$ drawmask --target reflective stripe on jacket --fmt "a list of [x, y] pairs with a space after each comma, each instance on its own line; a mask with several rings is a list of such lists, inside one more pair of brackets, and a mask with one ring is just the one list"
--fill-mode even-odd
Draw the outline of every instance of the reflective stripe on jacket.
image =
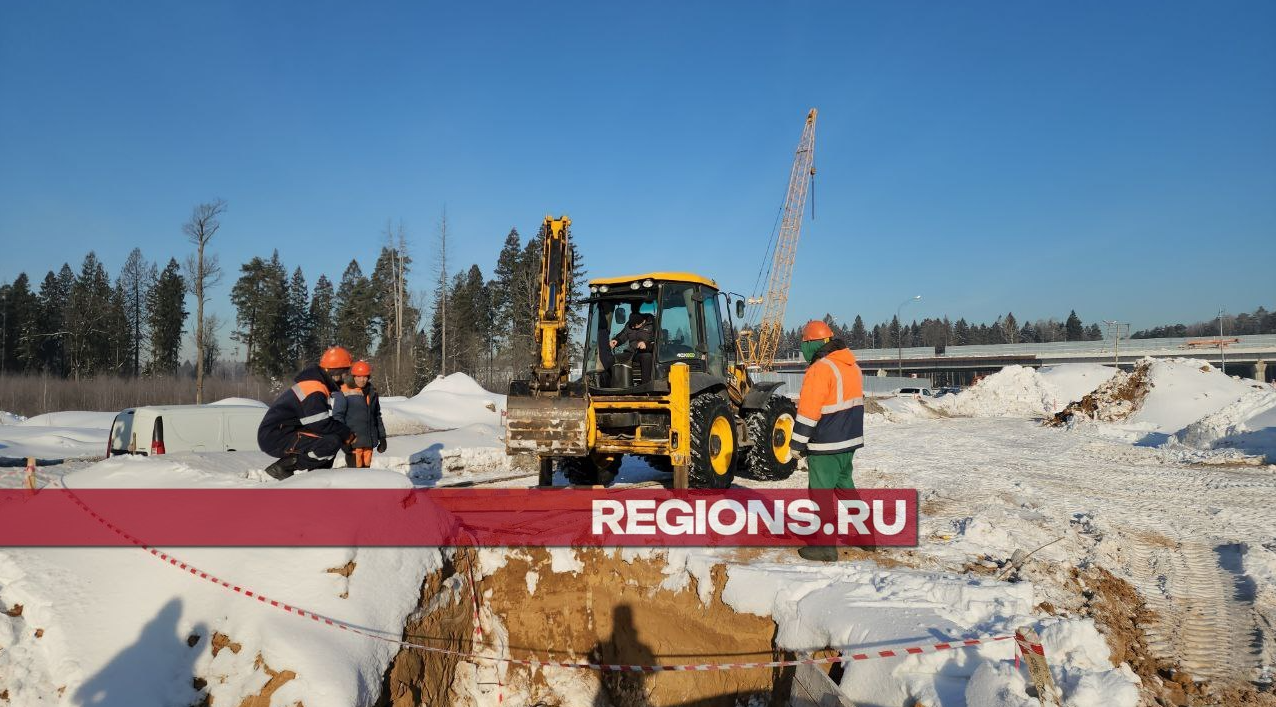
[[276, 456], [282, 456], [295, 446], [297, 433], [320, 437], [335, 436], [344, 441], [351, 433], [346, 426], [332, 417], [329, 401], [329, 391], [322, 372], [317, 366], [311, 366], [299, 372], [295, 379], [296, 384], [281, 393], [265, 414], [258, 431], [258, 443], [261, 450]]
[[851, 351], [843, 347], [836, 349], [812, 363], [805, 374], [792, 437], [793, 450], [811, 455], [844, 453], [863, 446], [863, 425], [864, 415], [862, 374]]

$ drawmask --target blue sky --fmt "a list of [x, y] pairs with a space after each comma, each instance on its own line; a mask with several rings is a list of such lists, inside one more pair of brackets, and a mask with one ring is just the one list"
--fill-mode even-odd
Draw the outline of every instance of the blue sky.
[[788, 312], [791, 325], [824, 313], [887, 320], [902, 299], [920, 292], [925, 298], [904, 311], [910, 317], [943, 315], [988, 322], [1011, 308], [1020, 320], [1079, 312], [1085, 320], [1123, 319], [1139, 327], [1273, 305], [1272, 245], [1276, 242], [1276, 4], [1268, 2], [974, 3], [867, 2], [597, 3], [90, 3], [8, 2], [0, 10], [0, 276], [43, 273], [94, 248], [114, 273], [134, 245], [155, 261], [190, 252], [179, 230], [194, 204], [221, 196], [231, 206], [213, 246], [227, 271], [214, 310], [231, 316], [227, 293], [240, 263], [278, 248], [286, 265], [337, 278], [351, 256], [370, 269], [387, 219], [402, 219], [414, 244], [418, 287], [425, 287], [439, 218], [447, 209], [453, 268], [477, 261], [487, 275], [511, 225], [529, 235], [546, 212], [569, 213], [592, 275], [656, 269], [694, 269], [741, 293], [752, 289], [776, 215], [806, 110], [818, 106], [816, 215], [803, 232]]

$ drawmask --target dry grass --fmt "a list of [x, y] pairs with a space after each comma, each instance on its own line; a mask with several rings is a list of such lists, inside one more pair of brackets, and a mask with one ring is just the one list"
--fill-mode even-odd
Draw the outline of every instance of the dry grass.
[[[194, 378], [178, 376], [139, 378], [99, 377], [77, 381], [50, 376], [0, 374], [0, 410], [28, 417], [48, 412], [70, 410], [114, 411], [142, 405], [193, 404], [195, 393]], [[231, 379], [218, 377], [205, 379], [205, 403], [229, 397], [241, 397], [270, 402], [279, 392], [269, 381], [254, 377]]]

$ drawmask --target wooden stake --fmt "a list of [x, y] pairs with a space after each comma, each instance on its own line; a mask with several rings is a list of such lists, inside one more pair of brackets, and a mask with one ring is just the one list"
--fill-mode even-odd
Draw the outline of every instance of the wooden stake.
[[34, 492], [38, 490], [37, 481], [35, 474], [36, 466], [36, 460], [32, 457], [27, 457], [26, 462], [24, 485], [29, 491]]
[[1022, 627], [1016, 631], [1016, 640], [1041, 704], [1045, 707], [1061, 707], [1055, 686], [1051, 677], [1039, 636], [1032, 627]]

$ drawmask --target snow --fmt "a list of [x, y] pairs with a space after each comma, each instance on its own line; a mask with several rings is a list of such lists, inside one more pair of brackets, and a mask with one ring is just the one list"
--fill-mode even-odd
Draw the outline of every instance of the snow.
[[1116, 368], [1098, 364], [1077, 363], [1079, 364], [1062, 364], [1042, 367], [1037, 371], [1043, 382], [1053, 387], [1057, 394], [1057, 400], [1071, 402], [1079, 400], [1116, 375]]
[[[1033, 620], [1034, 593], [1032, 583], [1009, 584], [964, 576], [912, 570], [885, 571], [871, 562], [832, 566], [759, 563], [729, 566], [723, 600], [738, 611], [773, 617], [777, 623], [776, 644], [786, 649], [809, 652], [831, 647], [850, 653], [932, 644], [941, 641], [1009, 634], [1022, 625], [1034, 625], [1040, 632], [1054, 675], [1074, 707], [1134, 707], [1138, 702], [1137, 679], [1131, 672], [1110, 666], [1108, 647], [1090, 619], [1053, 620], [1049, 623]], [[1004, 641], [950, 651], [913, 655], [900, 659], [847, 662], [840, 689], [855, 704], [923, 704], [936, 706], [1025, 704], [1022, 678], [1000, 666], [1013, 658], [1013, 642]]]
[[248, 406], [265, 408], [270, 407], [265, 403], [254, 399], [238, 397], [229, 397], [208, 404], [211, 405]]
[[45, 425], [31, 425], [21, 424], [0, 426], [0, 459], [21, 459], [32, 457], [41, 460], [61, 460], [104, 456], [109, 430], [104, 428], [88, 427], [57, 427]]
[[31, 417], [17, 424], [23, 426], [62, 427], [109, 430], [118, 412], [68, 411], [47, 413]]
[[1180, 430], [1175, 436], [1179, 443], [1204, 450], [1219, 449], [1234, 449], [1248, 454], [1265, 456], [1271, 462], [1276, 464], [1276, 390], [1250, 390], [1237, 400], [1213, 413], [1205, 416]]
[[27, 418], [5, 411], [0, 411], [0, 426], [5, 425], [12, 425], [20, 423]]
[[1194, 422], [1219, 411], [1250, 393], [1254, 388], [1242, 380], [1227, 376], [1203, 360], [1191, 359], [1167, 359], [1155, 361], [1149, 369], [1150, 390], [1142, 405], [1128, 420], [1131, 424], [1159, 432], [1173, 434]]
[[[23, 629], [0, 632], [0, 677], [13, 704], [29, 704], [54, 697], [63, 685], [68, 703], [151, 705], [192, 704], [200, 698], [191, 685], [194, 674], [205, 678], [215, 704], [237, 704], [259, 691], [269, 678], [264, 666], [297, 673], [274, 694], [275, 704], [340, 705], [369, 704], [379, 696], [383, 672], [398, 648], [395, 644], [339, 631], [252, 600], [181, 571], [133, 548], [82, 548], [28, 549], [0, 549], [0, 605], [23, 605], [23, 615], [5, 625]], [[396, 638], [418, 600], [422, 575], [443, 566], [437, 548], [332, 548], [180, 548], [173, 552], [185, 562], [265, 595]], [[144, 480], [167, 486], [214, 487], [258, 485], [205, 459], [205, 468], [157, 458], [118, 457], [64, 478], [72, 486], [131, 487]], [[347, 473], [330, 471], [298, 475], [284, 484], [303, 487], [409, 487], [409, 481], [394, 472]], [[214, 657], [208, 645], [215, 631], [244, 646], [238, 655], [227, 648]], [[347, 578], [328, 571], [352, 561], [356, 570]]]
[[1115, 369], [1095, 364], [1062, 364], [1043, 368], [1039, 371], [1028, 367], [1012, 365], [986, 377], [970, 388], [956, 395], [938, 399], [933, 405], [951, 415], [978, 417], [1039, 417], [1053, 415], [1070, 403], [1083, 397], [1115, 374]]
[[407, 399], [385, 398], [381, 401], [383, 419], [389, 436], [459, 428], [480, 423], [498, 429], [505, 404], [505, 396], [486, 391], [465, 373], [455, 373], [445, 377], [438, 378], [427, 385], [416, 395]]

